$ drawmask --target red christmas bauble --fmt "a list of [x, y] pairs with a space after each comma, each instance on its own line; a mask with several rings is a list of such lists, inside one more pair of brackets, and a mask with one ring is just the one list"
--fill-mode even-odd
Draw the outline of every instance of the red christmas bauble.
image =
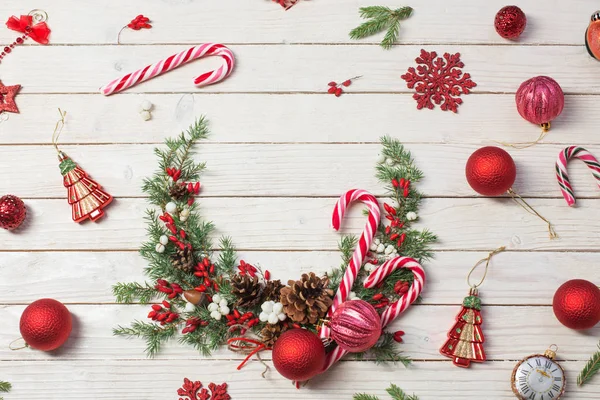
[[591, 56], [597, 60], [600, 60], [600, 11], [596, 11], [591, 17], [590, 23], [585, 33], [585, 42], [588, 52]]
[[522, 83], [516, 92], [515, 99], [518, 112], [524, 119], [532, 123], [540, 125], [549, 123], [561, 114], [563, 110], [565, 100], [563, 91], [560, 85], [553, 79], [547, 76], [536, 76]]
[[523, 11], [518, 6], [505, 6], [496, 13], [494, 24], [495, 28], [498, 34], [504, 38], [511, 39], [515, 39], [519, 37], [524, 30], [526, 26], [527, 19]]
[[40, 299], [30, 304], [24, 311], [20, 320], [20, 331], [23, 338], [29, 347], [39, 350], [46, 351], [55, 350], [64, 344], [67, 340], [71, 332], [72, 326], [72, 317], [68, 309], [59, 301], [52, 299]]
[[320, 338], [314, 333], [304, 329], [293, 329], [285, 332], [278, 338], [273, 347], [272, 355], [275, 368], [280, 374], [288, 379], [298, 381], [304, 381], [309, 379], [322, 372], [326, 359], [324, 346]]
[[381, 318], [373, 306], [365, 301], [361, 300], [353, 300], [342, 303], [336, 310], [331, 317], [329, 324], [331, 332], [331, 336], [336, 342], [340, 348], [350, 352], [362, 352], [372, 347], [377, 341], [381, 334]]
[[516, 178], [516, 166], [513, 159], [508, 152], [500, 148], [492, 146], [477, 149], [469, 158], [466, 165], [466, 177], [469, 184], [477, 193], [487, 196], [496, 196], [504, 193], [511, 188]]
[[0, 227], [8, 230], [12, 230], [18, 228], [24, 220], [26, 216], [26, 208], [24, 202], [16, 196], [12, 195], [5, 195], [0, 198]]
[[591, 328], [600, 322], [600, 289], [594, 284], [586, 280], [578, 279], [567, 281], [567, 282], [560, 286], [556, 292], [553, 299], [553, 311], [558, 320], [564, 325], [569, 328], [578, 330]]

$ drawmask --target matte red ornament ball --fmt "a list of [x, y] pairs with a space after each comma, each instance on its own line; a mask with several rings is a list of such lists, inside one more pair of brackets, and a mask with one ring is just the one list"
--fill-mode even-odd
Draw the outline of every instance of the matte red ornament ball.
[[569, 328], [579, 330], [593, 328], [600, 320], [600, 289], [593, 283], [586, 280], [578, 279], [567, 281], [567, 282], [560, 286], [556, 292], [553, 299], [553, 311], [558, 320], [564, 325]]
[[283, 333], [274, 344], [272, 354], [274, 366], [279, 373], [288, 379], [298, 381], [304, 381], [313, 377], [322, 372], [326, 358], [324, 345], [319, 337], [313, 332], [303, 329], [292, 329]]
[[527, 19], [523, 11], [517, 6], [512, 5], [510, 6], [505, 6], [497, 12], [494, 23], [497, 33], [501, 36], [508, 39], [515, 39], [519, 37], [524, 30], [526, 26]]
[[60, 302], [56, 300], [47, 298], [38, 300], [30, 304], [24, 311], [20, 320], [20, 331], [23, 338], [29, 347], [43, 351], [49, 351], [57, 349], [65, 343], [69, 337], [72, 329], [72, 317], [68, 309]]
[[466, 165], [466, 177], [469, 184], [477, 193], [487, 196], [498, 196], [508, 191], [512, 186], [516, 178], [516, 166], [510, 154], [504, 150], [500, 148], [492, 146], [477, 149], [469, 158]]
[[0, 227], [4, 229], [11, 230], [18, 228], [25, 219], [27, 211], [24, 202], [19, 197], [12, 195], [5, 195], [0, 198]]

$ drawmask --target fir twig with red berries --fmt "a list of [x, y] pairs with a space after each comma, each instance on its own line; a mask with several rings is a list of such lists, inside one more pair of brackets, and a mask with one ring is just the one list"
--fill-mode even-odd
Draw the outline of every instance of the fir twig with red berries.
[[328, 85], [329, 87], [328, 92], [329, 94], [333, 94], [337, 97], [340, 97], [343, 92], [343, 87], [349, 87], [352, 83], [352, 81], [360, 78], [363, 76], [356, 76], [346, 80], [339, 84], [337, 82], [333, 81], [329, 82]]

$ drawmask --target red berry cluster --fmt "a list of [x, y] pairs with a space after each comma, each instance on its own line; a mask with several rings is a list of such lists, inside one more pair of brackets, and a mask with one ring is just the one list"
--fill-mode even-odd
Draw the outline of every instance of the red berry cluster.
[[243, 316], [237, 309], [234, 309], [232, 313], [225, 316], [228, 321], [227, 326], [241, 325], [245, 327], [240, 327], [240, 334], [245, 334], [247, 330], [258, 324], [261, 321], [256, 317], [254, 313], [250, 312], [246, 312]]
[[403, 338], [402, 337], [405, 333], [404, 331], [398, 330], [393, 334], [393, 338], [397, 343], [401, 343], [403, 342]]
[[142, 15], [138, 15], [126, 26], [133, 30], [150, 29], [152, 26], [147, 22], [150, 22], [149, 18], [146, 17]]
[[[200, 182], [193, 183], [191, 182], [183, 182], [184, 186], [185, 184], [190, 195], [188, 199], [188, 205], [192, 205], [194, 202], [194, 195], [200, 194], [199, 193], [201, 186]], [[166, 168], [166, 174], [172, 178], [173, 182], [177, 182], [180, 178], [182, 173], [180, 169], [172, 168]]]
[[353, 80], [360, 78], [360, 76], [356, 76], [356, 77], [351, 78], [344, 81], [340, 84], [334, 81], [329, 82], [328, 85], [329, 87], [328, 92], [329, 94], [333, 94], [337, 97], [340, 97], [343, 92], [343, 87], [347, 87], [350, 86]]
[[255, 277], [258, 271], [258, 269], [252, 265], [247, 263], [243, 260], [240, 260], [240, 264], [238, 267], [239, 270], [241, 275], [247, 274], [251, 276], [251, 277]]
[[372, 297], [372, 301], [376, 302], [372, 305], [377, 309], [380, 309], [388, 306], [390, 302], [388, 298], [384, 295], [381, 293], [377, 293]]
[[211, 276], [214, 275], [215, 270], [215, 266], [208, 258], [204, 258], [202, 261], [197, 264], [194, 268], [195, 270], [194, 275], [199, 278], [204, 280], [202, 284], [194, 288], [197, 291], [201, 292], [205, 292], [212, 287], [215, 291], [219, 291], [219, 286], [216, 280], [211, 279]]
[[409, 283], [408, 282], [399, 280], [395, 283], [394, 288], [394, 292], [400, 296], [402, 296], [407, 293], [410, 287]]
[[391, 224], [386, 227], [385, 232], [386, 235], [389, 235], [389, 239], [392, 241], [396, 241], [396, 244], [398, 248], [402, 246], [406, 238], [406, 233], [393, 232], [403, 228], [404, 222], [397, 217], [397, 210], [386, 203], [384, 203], [384, 208], [386, 212], [385, 218], [391, 221]]
[[402, 193], [404, 198], [408, 197], [410, 192], [410, 184], [411, 184], [410, 180], [405, 180], [407, 179], [401, 178], [399, 181], [394, 178], [391, 182], [394, 188], [398, 189], [396, 190], [402, 189]]
[[168, 239], [183, 251], [186, 247], [190, 250], [192, 250], [191, 242], [186, 243], [182, 242], [187, 238], [186, 232], [182, 229], [177, 229], [175, 222], [172, 216], [168, 213], [164, 211], [164, 214], [158, 217], [161, 221], [165, 222], [165, 226], [172, 234]]
[[285, 10], [287, 10], [295, 5], [299, 0], [271, 0], [276, 3], [277, 3], [282, 6]]
[[175, 322], [179, 318], [179, 314], [171, 311], [171, 304], [165, 300], [161, 305], [158, 304], [152, 305], [152, 311], [149, 312], [148, 317], [154, 321], [158, 321], [162, 325], [169, 323]]
[[184, 329], [182, 330], [182, 334], [185, 334], [194, 332], [199, 326], [202, 327], [208, 326], [209, 322], [196, 317], [192, 317], [187, 320]]
[[183, 293], [181, 286], [176, 283], [170, 283], [163, 279], [158, 279], [156, 284], [155, 289], [163, 293], [167, 294], [169, 299], [172, 299]]

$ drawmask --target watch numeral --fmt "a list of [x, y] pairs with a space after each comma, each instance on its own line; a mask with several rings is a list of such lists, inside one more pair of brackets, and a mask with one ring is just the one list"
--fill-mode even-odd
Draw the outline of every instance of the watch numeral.
[[555, 369], [550, 372], [553, 373], [559, 369], [557, 368], [555, 368]]
[[541, 361], [538, 357], [536, 360], [536, 364], [538, 367], [541, 366]]
[[527, 366], [528, 364], [530, 368], [533, 369], [534, 367], [528, 362], [527, 361]]
[[552, 362], [549, 360], [548, 359], [545, 363], [545, 367], [546, 369], [550, 369], [552, 365]]
[[522, 386], [521, 384], [521, 389], [524, 395], [528, 395], [527, 394], [530, 390], [528, 386], [526, 385], [528, 384], [523, 384]]
[[559, 391], [561, 387], [559, 385], [555, 384], [552, 386], [552, 390], [559, 392], [557, 391]]
[[534, 392], [533, 391], [529, 397], [529, 399], [534, 400], [535, 400], [536, 396], [536, 393]]
[[555, 397], [554, 396], [553, 392], [549, 392], [548, 394], [551, 399]]
[[560, 377], [554, 377], [554, 381], [557, 382], [563, 381], [562, 380], [562, 378]]

